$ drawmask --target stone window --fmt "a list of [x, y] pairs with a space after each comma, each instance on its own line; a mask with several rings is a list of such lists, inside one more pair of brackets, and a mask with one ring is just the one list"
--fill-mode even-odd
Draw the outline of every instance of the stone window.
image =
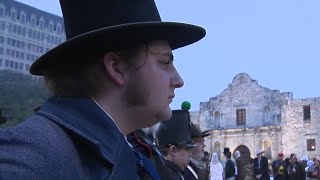
[[246, 110], [244, 109], [238, 109], [237, 108], [236, 113], [237, 126], [244, 125], [246, 124]]
[[278, 123], [281, 123], [281, 113], [276, 115]]
[[310, 105], [305, 105], [307, 106], [303, 106], [303, 120], [306, 121], [310, 121], [311, 119], [311, 114]]
[[307, 139], [307, 151], [316, 151], [316, 148], [315, 139]]
[[268, 106], [264, 107], [263, 112], [263, 123], [265, 124], [269, 124], [271, 119], [270, 116], [270, 108], [271, 107]]
[[220, 127], [220, 118], [221, 116], [219, 111], [216, 111], [214, 114], [214, 127]]

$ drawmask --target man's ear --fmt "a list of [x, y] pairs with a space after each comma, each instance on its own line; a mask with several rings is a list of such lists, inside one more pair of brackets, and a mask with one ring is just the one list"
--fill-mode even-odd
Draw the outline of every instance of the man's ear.
[[176, 155], [176, 153], [177, 149], [175, 145], [171, 145], [169, 148], [169, 152], [172, 156]]
[[126, 63], [120, 58], [120, 56], [113, 52], [108, 52], [104, 55], [103, 59], [103, 63], [105, 67], [106, 71], [107, 74], [112, 81], [114, 83], [119, 86], [123, 86], [125, 83], [125, 75], [124, 77]]

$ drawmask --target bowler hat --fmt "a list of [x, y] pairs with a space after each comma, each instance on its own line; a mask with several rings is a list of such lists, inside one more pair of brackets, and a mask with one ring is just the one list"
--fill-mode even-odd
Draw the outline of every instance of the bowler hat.
[[189, 112], [186, 110], [173, 110], [171, 119], [167, 121], [162, 121], [156, 133], [156, 137], [158, 145], [161, 147], [167, 147], [171, 145], [174, 145], [186, 147], [197, 147], [197, 145], [193, 144], [191, 137], [191, 128]]
[[58, 70], [68, 65], [77, 65], [80, 57], [91, 55], [99, 56], [108, 50], [130, 43], [145, 42], [153, 40], [167, 40], [173, 50], [193, 43], [201, 39], [205, 36], [205, 30], [201, 27], [189, 24], [174, 22], [162, 22], [154, 0], [64, 0], [60, 0], [60, 3], [63, 15], [66, 37], [66, 41], [44, 54], [31, 65], [30, 73], [34, 75], [45, 75], [48, 69], [54, 69]]
[[205, 137], [210, 135], [209, 131], [206, 131], [202, 132], [199, 127], [198, 128], [195, 124], [191, 123], [191, 138], [204, 137]]

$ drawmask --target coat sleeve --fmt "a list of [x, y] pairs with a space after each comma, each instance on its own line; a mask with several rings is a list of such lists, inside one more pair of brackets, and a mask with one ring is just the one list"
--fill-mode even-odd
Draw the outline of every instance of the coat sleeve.
[[66, 139], [62, 137], [67, 135], [60, 134], [64, 132], [52, 124], [42, 121], [36, 121], [41, 118], [32, 118], [14, 127], [4, 129], [0, 129], [0, 179], [61, 179], [73, 179], [67, 175], [76, 174], [74, 168], [69, 168], [75, 165], [76, 158], [70, 157], [70, 148], [68, 148], [68, 143], [66, 143]]

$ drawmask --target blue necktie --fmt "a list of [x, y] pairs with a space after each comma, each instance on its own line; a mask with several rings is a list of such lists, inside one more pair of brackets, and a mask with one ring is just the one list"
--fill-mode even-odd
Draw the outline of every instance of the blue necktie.
[[135, 150], [133, 150], [136, 156], [137, 163], [141, 168], [145, 170], [145, 172], [149, 174], [151, 176], [152, 180], [160, 180], [160, 176], [159, 176], [155, 167], [151, 160], [141, 153]]

